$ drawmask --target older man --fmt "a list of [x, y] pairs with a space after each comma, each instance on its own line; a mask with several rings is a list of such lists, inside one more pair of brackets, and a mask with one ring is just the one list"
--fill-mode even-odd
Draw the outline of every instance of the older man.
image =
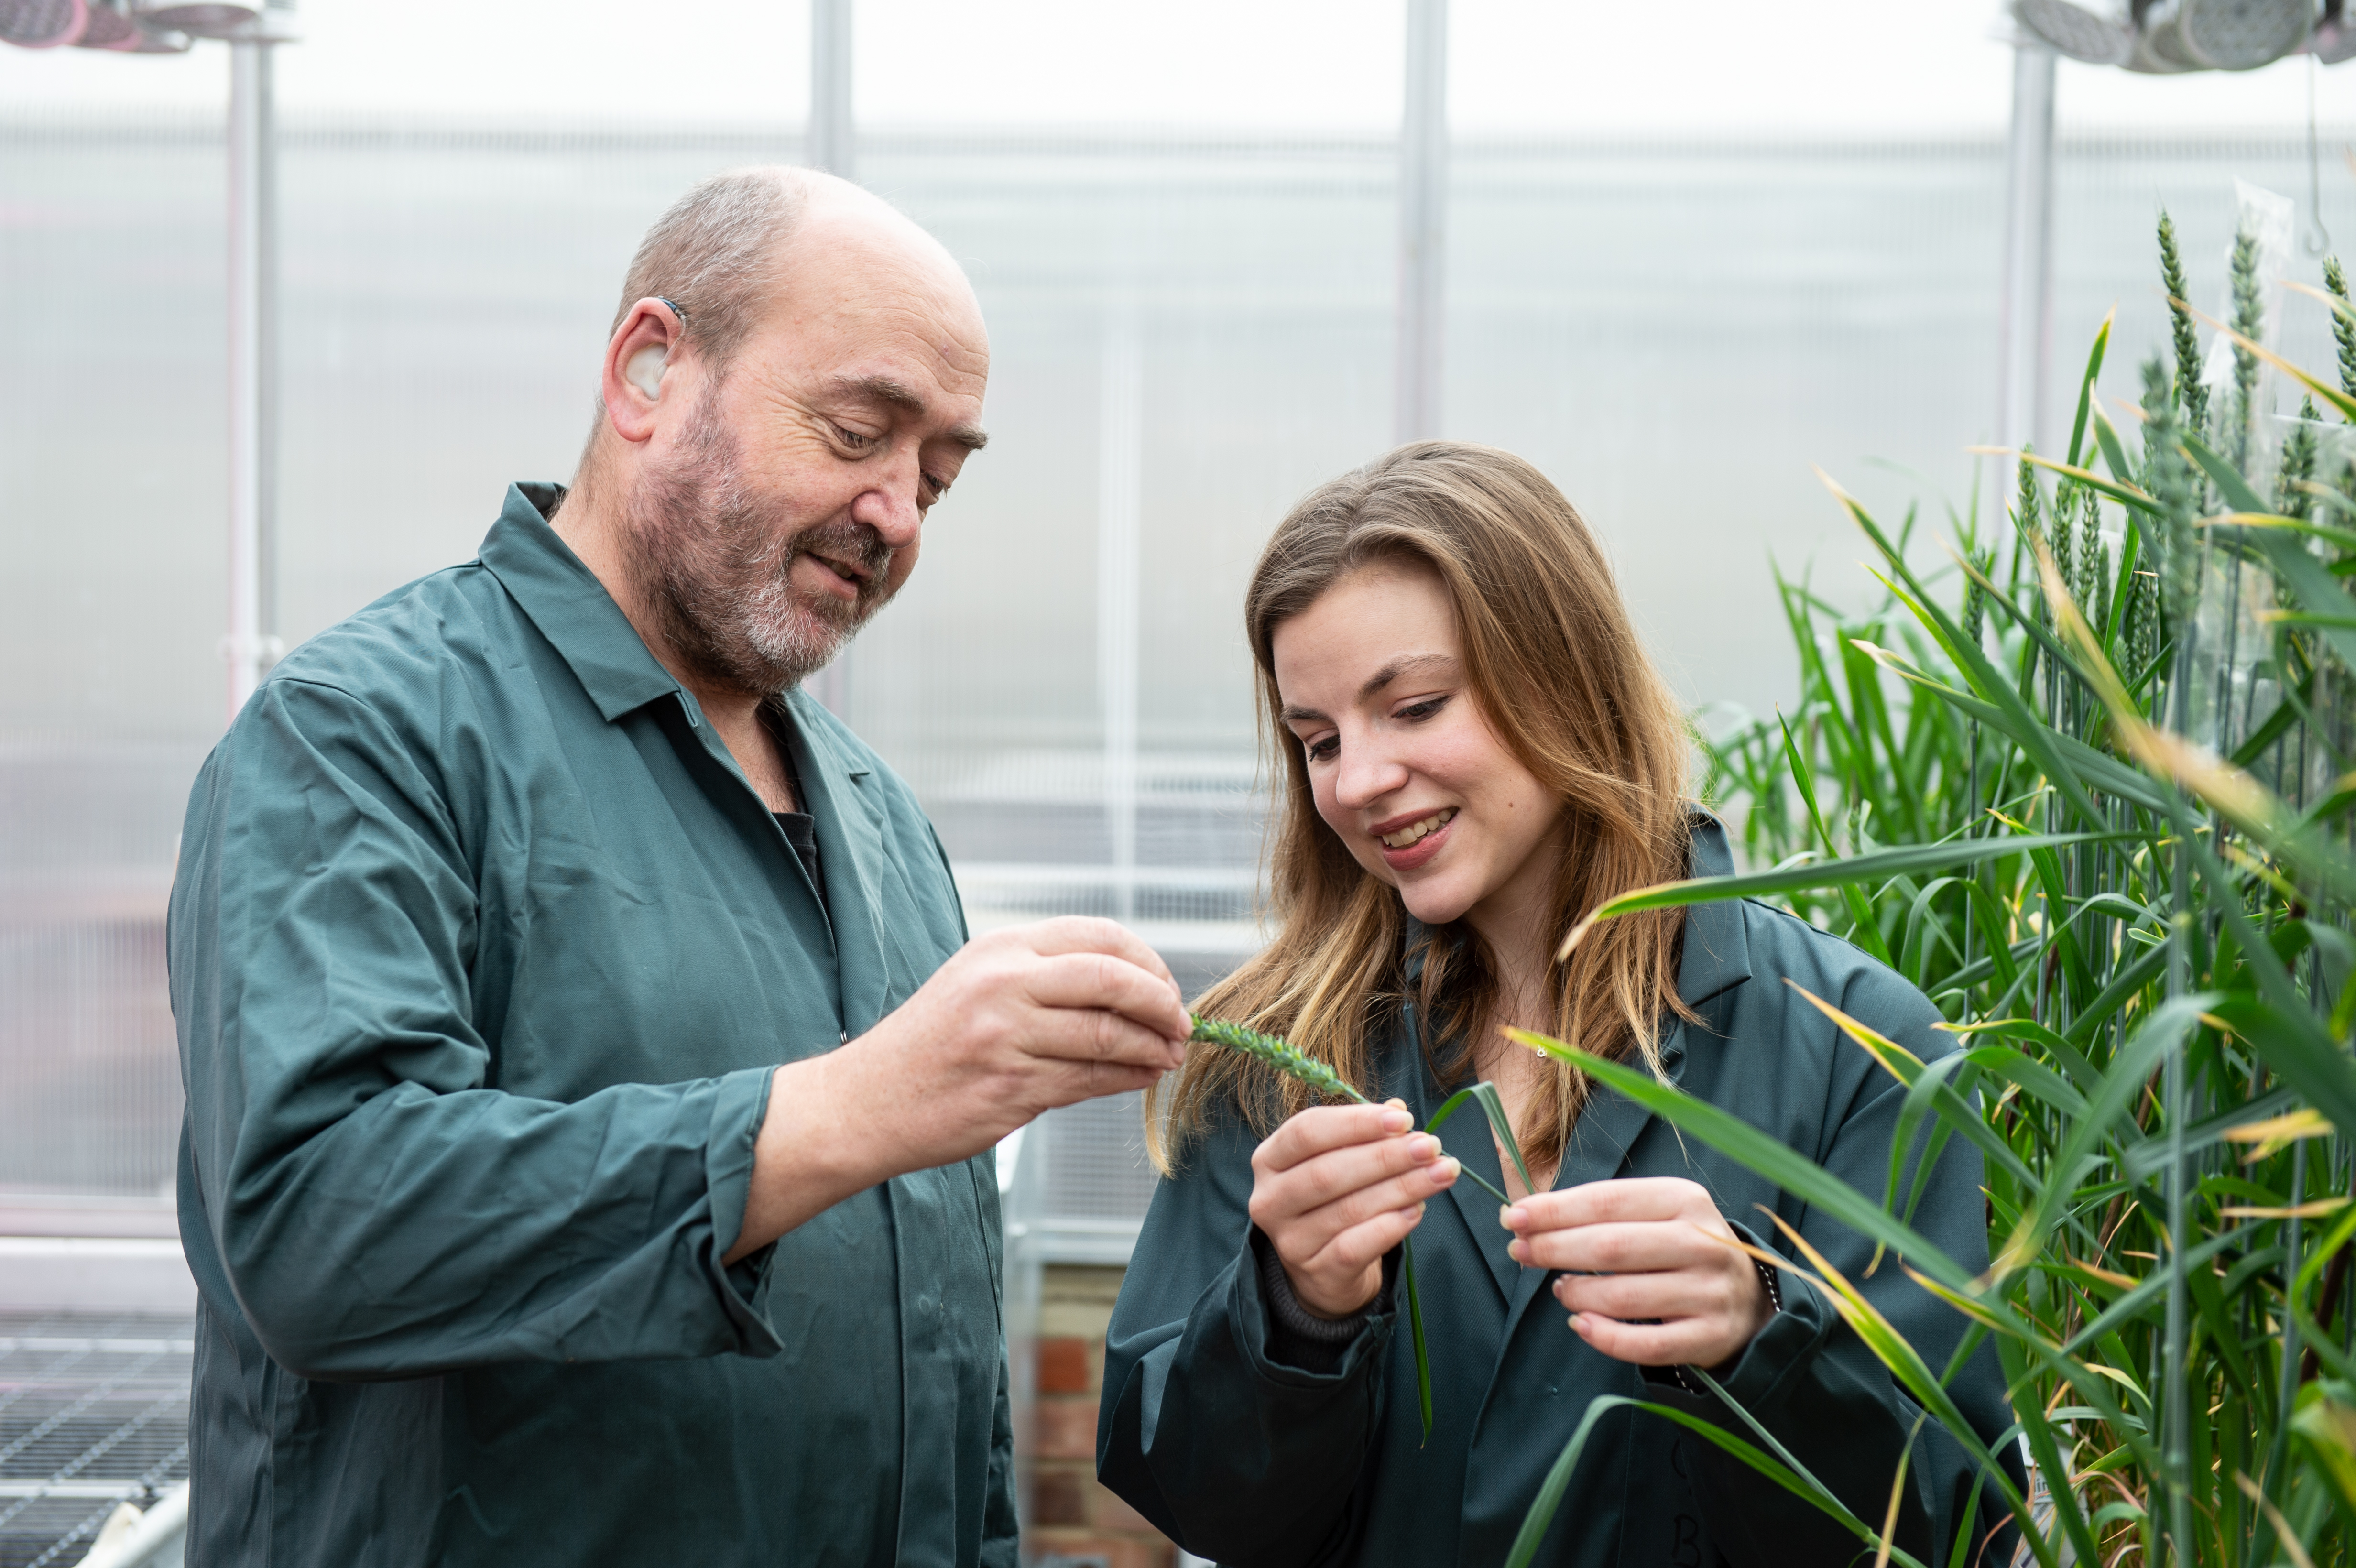
[[1180, 1061], [1187, 1023], [1167, 969], [1116, 925], [1057, 921], [969, 943], [941, 849], [906, 786], [798, 686], [907, 579], [929, 509], [980, 447], [987, 336], [966, 280], [930, 237], [854, 187], [798, 171], [755, 169], [702, 184], [655, 225], [635, 260], [603, 364], [603, 407], [573, 487], [514, 486], [475, 560], [401, 589], [299, 648], [272, 674], [208, 763], [193, 792], [170, 915], [171, 982], [189, 1104], [179, 1172], [184, 1240], [200, 1288], [190, 1562], [220, 1564], [1005, 1563], [1015, 1562], [993, 1144], [1047, 1107], [1144, 1085]]

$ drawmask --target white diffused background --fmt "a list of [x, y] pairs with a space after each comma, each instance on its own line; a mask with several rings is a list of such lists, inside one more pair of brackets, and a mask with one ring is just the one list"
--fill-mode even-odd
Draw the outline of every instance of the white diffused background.
[[[1294, 497], [1389, 443], [1402, 6], [1279, 0], [1168, 6], [860, 0], [854, 56], [861, 177], [936, 230], [969, 267], [993, 329], [992, 443], [935, 517], [915, 582], [856, 646], [848, 677], [852, 720], [926, 796], [980, 926], [1066, 909], [1128, 917], [1197, 982], [1250, 946], [1258, 815], [1240, 589], [1258, 545]], [[1610, 545], [1640, 628], [1687, 701], [1765, 711], [1794, 681], [1770, 562], [1850, 603], [1869, 592], [1858, 546], [1811, 470], [1820, 464], [1894, 519], [1919, 498], [1928, 525], [1971, 503], [1972, 443], [1992, 436], [2010, 54], [1992, 5], [1454, 4], [1444, 431], [1521, 451], [1553, 475]], [[226, 512], [222, 47], [176, 59], [0, 49], [0, 275], [16, 307], [1, 401], [0, 711], [0, 1187], [152, 1193], [168, 1176], [177, 1083], [160, 974], [161, 907], [187, 782], [220, 730]], [[276, 65], [281, 153], [277, 631], [292, 645], [420, 573], [470, 557], [510, 479], [566, 476], [586, 430], [605, 321], [636, 236], [695, 178], [740, 162], [798, 158], [809, 91], [808, 11], [798, 5], [308, 0]], [[2165, 337], [2149, 230], [2161, 202], [2176, 213], [2199, 299], [2219, 303], [2237, 176], [2308, 203], [2305, 59], [2240, 76], [2147, 79], [2062, 63], [2054, 241], [2055, 406], [2101, 316], [2120, 309], [2106, 389], [2132, 397], [2136, 362]], [[1098, 547], [1114, 450], [1138, 532], [1136, 787], [1109, 801], [1104, 662]], [[2355, 67], [2318, 73], [2324, 221], [2356, 248]], [[2311, 365], [2329, 360], [2320, 309], [2293, 299], [2283, 342]], [[1108, 1214], [1134, 1209], [1133, 1174], [1103, 1179]]]

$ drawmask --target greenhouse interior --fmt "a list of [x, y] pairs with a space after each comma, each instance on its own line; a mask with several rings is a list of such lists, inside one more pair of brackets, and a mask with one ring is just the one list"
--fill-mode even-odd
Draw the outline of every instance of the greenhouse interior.
[[[1674, 12], [1534, 0], [0, 0], [0, 265], [17, 336], [0, 386], [0, 1568], [263, 1562], [2356, 1563], [2356, 20], [2340, 0], [1728, 1]], [[1698, 1062], [1707, 998], [1687, 1005], [1700, 933], [1751, 932], [1742, 1007], [1775, 1005], [1790, 1083], [1815, 1072], [1878, 1096], [1863, 1157], [1665, 1067], [1650, 1024], [1428, 1072], [1491, 1086], [1421, 1141], [1511, 1211], [1555, 1215], [1576, 1170], [1724, 1194], [1682, 1229], [1732, 1258], [1767, 1325], [1689, 1360], [1642, 1360], [1591, 1325], [1675, 1325], [1676, 1311], [1569, 1303], [1634, 1274], [1498, 1231], [1479, 1336], [1451, 1323], [1453, 1209], [1418, 1203], [1332, 1309], [1279, 1196], [1294, 1113], [1320, 1128], [1378, 1093], [1359, 1046], [1323, 1046], [1344, 968], [1317, 878], [1357, 876], [1388, 938], [1499, 965], [1483, 894], [1434, 916], [1394, 838], [1346, 837], [1304, 674], [1312, 598], [1268, 609], [1279, 526], [1310, 528], [1321, 485], [1375, 485], [1414, 443], [1465, 472], [1532, 475], [1591, 540], [1647, 672], [1675, 701], [1681, 846], [1667, 871], [1621, 879], [1544, 847], [1588, 894], [1542, 944], [1546, 987], [1660, 930], [1660, 1038]], [[635, 285], [673, 208], [727, 170], [797, 214], [894, 237], [986, 325], [987, 428], [873, 618], [744, 712], [782, 796], [738, 751], [785, 836], [601, 866], [627, 782], [585, 779], [501, 816], [541, 758], [509, 710], [435, 709], [471, 679], [542, 690], [565, 666], [450, 619], [530, 540], [570, 572], [681, 716], [629, 732], [725, 760], [683, 632], [618, 588], [655, 538], [595, 551], [631, 419], [681, 420], [624, 353], [654, 331], [656, 376], [758, 373], [698, 293]], [[795, 1070], [927, 1028], [978, 1040], [988, 969], [1074, 943], [1245, 1030], [1196, 1020], [1184, 1082], [1259, 1083], [1287, 1107], [1189, 1145], [1183, 1093], [1089, 1085], [989, 1118], [912, 1082], [858, 1112], [906, 1148], [755, 1233], [785, 1189]], [[556, 984], [530, 971], [584, 918], [648, 942], [631, 993], [657, 1034], [708, 1009], [669, 990], [710, 927], [753, 952], [787, 916], [730, 909], [728, 887], [815, 889], [814, 930], [855, 919], [824, 801], [876, 813], [890, 873], [862, 868], [890, 967], [882, 1002], [778, 1000], [776, 1046], [673, 1072], [503, 1010]], [[1779, 1321], [1811, 1324], [1892, 1439], [1859, 1453], [1759, 1371]], [[380, 1029], [345, 989], [381, 986], [439, 899], [464, 1029], [383, 997]], [[884, 1402], [797, 1417], [746, 1414], [756, 1384], [857, 1378], [854, 1361], [900, 1335]], [[630, 1095], [710, 1117], [688, 1192], [626, 1141]], [[1453, 1016], [1421, 957], [1385, 969], [1344, 1038]], [[851, 1322], [857, 1273], [808, 1234], [880, 1224], [884, 1326]], [[1315, 594], [1391, 579], [1520, 603], [1495, 578], [1352, 556]], [[1465, 712], [1527, 696], [1460, 606]], [[433, 874], [359, 860], [390, 822], [466, 841]], [[1526, 738], [1539, 720], [1491, 713], [1481, 734], [1586, 824]], [[378, 656], [416, 711], [387, 720], [326, 673]], [[483, 1264], [436, 1232], [482, 1225], [560, 1262]], [[605, 1116], [603, 1165], [570, 1192], [565, 1129]], [[1765, 930], [1853, 988], [1773, 976]], [[977, 1235], [926, 1236], [945, 1170]], [[309, 736], [337, 699], [369, 715], [349, 739]], [[1480, 1349], [1489, 1392], [1451, 1403], [1450, 1376]], [[943, 407], [891, 382], [894, 430]], [[1938, 1182], [1971, 1163], [1951, 1245]], [[1558, 1011], [1463, 1016], [1553, 1036]]]

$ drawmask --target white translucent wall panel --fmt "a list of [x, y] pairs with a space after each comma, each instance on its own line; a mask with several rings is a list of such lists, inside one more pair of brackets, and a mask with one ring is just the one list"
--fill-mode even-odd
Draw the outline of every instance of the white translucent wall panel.
[[[1068, 909], [1109, 910], [1096, 597], [1104, 336], [1119, 312], [1134, 321], [1141, 384], [1137, 918], [1194, 982], [1248, 944], [1257, 827], [1240, 589], [1260, 540], [1301, 491], [1381, 450], [1388, 427], [1394, 229], [1391, 150], [1380, 139], [1177, 140], [874, 134], [861, 148], [864, 176], [940, 235], [973, 275], [994, 334], [991, 446], [936, 516], [915, 582], [857, 648], [855, 721], [917, 786], [943, 828], [978, 924]], [[1637, 618], [1687, 699], [1770, 706], [1793, 680], [1765, 572], [1770, 554], [1841, 598], [1866, 592], [1858, 546], [1809, 471], [1817, 463], [1894, 517], [1911, 496], [1964, 501], [1992, 414], [2001, 148], [1994, 140], [1794, 146], [1732, 135], [1702, 143], [1466, 144], [1453, 160], [1445, 429], [1523, 451], [1556, 476], [1612, 547]], [[16, 303], [0, 434], [0, 1183], [145, 1191], [168, 1169], [173, 1068], [157, 952], [163, 892], [188, 778], [218, 730], [224, 475], [221, 153], [215, 122], [29, 120], [0, 113], [0, 276]], [[796, 155], [797, 133], [575, 129], [497, 133], [294, 124], [283, 156], [280, 630], [298, 641], [407, 579], [470, 556], [509, 480], [567, 475], [591, 419], [596, 360], [626, 259], [643, 226], [695, 177], [735, 164]], [[2307, 184], [2300, 144], [2217, 138], [2064, 141], [2057, 187], [2054, 407], [2066, 410], [2079, 357], [2104, 309], [2122, 307], [2108, 386], [2131, 397], [2136, 360], [2165, 337], [2149, 231], [2161, 200], [2178, 218], [2199, 304], [2218, 302], [2236, 175], [2297, 197]], [[2330, 359], [2320, 309], [2293, 301], [2285, 343], [2310, 365]], [[2325, 221], [2356, 249], [2356, 199], [2327, 169]]]

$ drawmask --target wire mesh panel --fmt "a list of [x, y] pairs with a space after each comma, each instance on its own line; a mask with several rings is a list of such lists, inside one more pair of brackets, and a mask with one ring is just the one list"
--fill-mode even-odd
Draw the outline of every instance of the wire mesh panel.
[[1062, 1108], [1042, 1119], [1047, 1150], [1042, 1251], [1047, 1262], [1126, 1263], [1157, 1177], [1144, 1153], [1140, 1094], [1130, 1093]]
[[0, 1315], [0, 1568], [57, 1568], [78, 1563], [119, 1502], [145, 1506], [164, 1488], [187, 1477], [189, 1382], [193, 1358], [192, 1324], [180, 1317]]

